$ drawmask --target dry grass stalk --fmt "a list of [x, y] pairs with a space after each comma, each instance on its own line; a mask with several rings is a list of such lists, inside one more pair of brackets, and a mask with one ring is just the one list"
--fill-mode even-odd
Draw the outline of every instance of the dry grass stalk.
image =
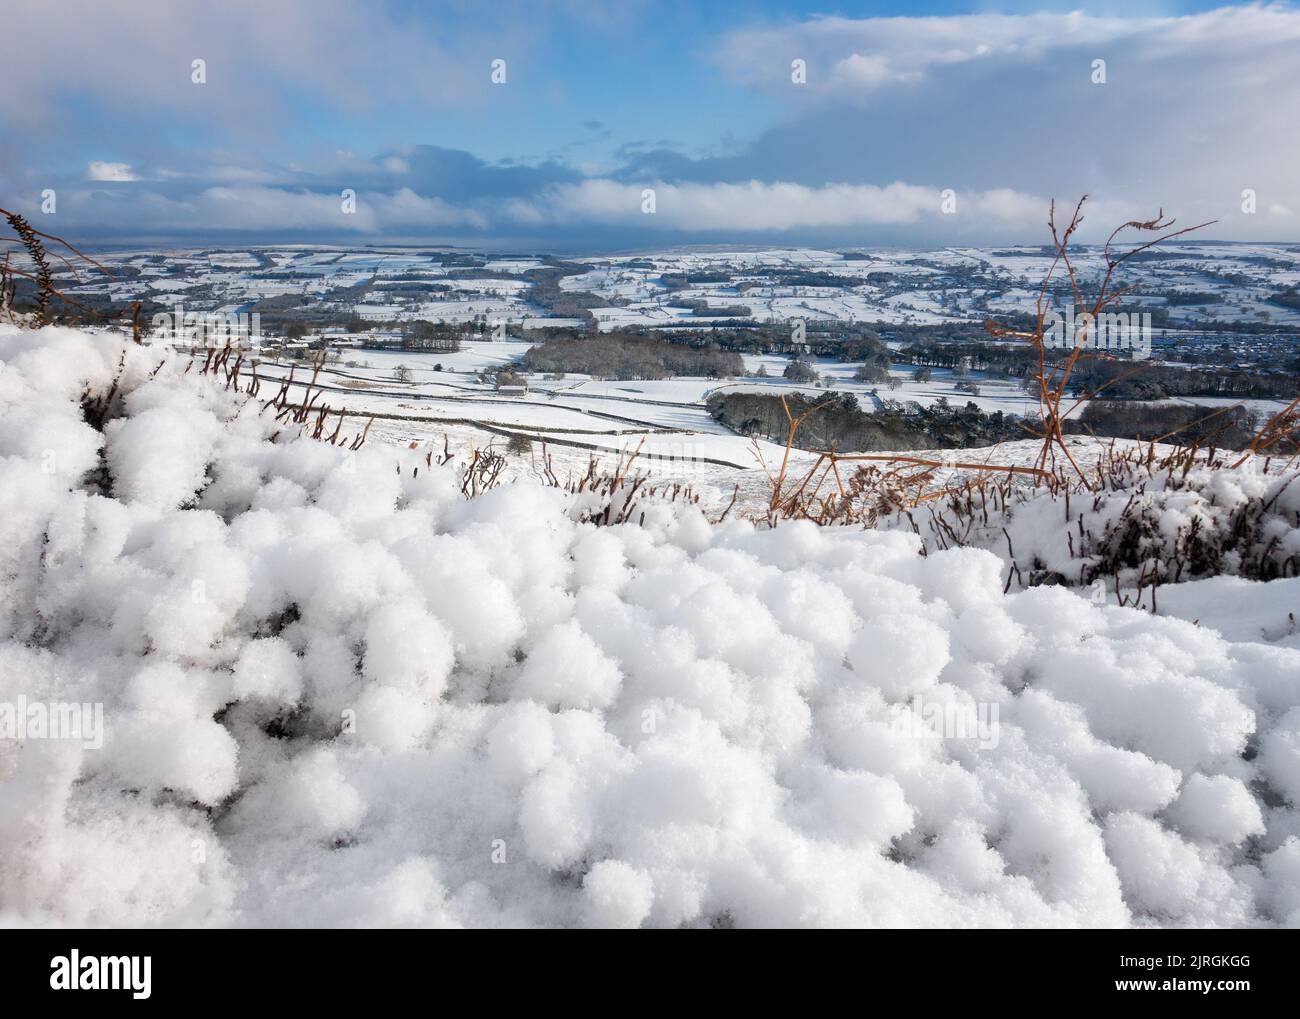
[[[1048, 221], [1055, 251], [1054, 258], [1045, 275], [1037, 297], [1035, 327], [1029, 331], [1019, 331], [991, 321], [985, 323], [986, 332], [995, 337], [1023, 339], [1032, 344], [1037, 355], [1036, 385], [1040, 408], [1042, 450], [1036, 463], [1040, 469], [1049, 469], [1058, 451], [1070, 463], [1080, 478], [1083, 474], [1066, 444], [1063, 431], [1063, 421], [1082, 404], [1109, 386], [1141, 370], [1140, 364], [1088, 394], [1079, 395], [1067, 408], [1062, 406], [1068, 394], [1070, 379], [1080, 359], [1087, 354], [1088, 331], [1108, 307], [1133, 290], [1132, 286], [1111, 289], [1116, 272], [1126, 261], [1158, 244], [1208, 226], [1212, 221], [1172, 231], [1173, 219], [1165, 219], [1161, 209], [1154, 218], [1145, 221], [1131, 220], [1113, 229], [1103, 248], [1105, 271], [1092, 301], [1086, 298], [1070, 253], [1072, 239], [1084, 221], [1082, 210], [1087, 198], [1085, 194], [1077, 202], [1068, 224], [1062, 229], [1057, 225], [1055, 201], [1051, 202]], [[1074, 306], [1081, 310], [1082, 327], [1062, 362], [1054, 363], [1047, 358], [1046, 318], [1048, 313], [1048, 292], [1053, 279], [1062, 268], [1068, 280]], [[1131, 247], [1120, 255], [1115, 252], [1116, 239], [1126, 230], [1159, 233], [1159, 237]], [[1091, 356], [1113, 360], [1110, 355], [1091, 351]]]
[[[283, 380], [275, 396], [263, 402], [260, 414], [274, 409], [276, 422], [298, 426], [299, 432], [313, 439], [355, 450], [364, 444], [374, 419], [369, 420], [362, 431], [351, 436], [345, 436], [342, 431], [346, 409], [335, 411], [326, 404], [316, 405], [323, 392], [317, 385], [317, 379], [324, 362], [323, 352], [314, 363], [313, 371], [300, 402], [290, 401], [290, 393], [295, 369]], [[245, 376], [245, 357], [228, 339], [223, 348], [203, 348], [204, 360], [198, 374], [224, 379], [224, 389], [245, 395], [249, 399], [256, 399], [261, 391], [261, 380], [257, 372], [258, 363], [255, 359], [248, 363], [248, 370]], [[327, 432], [328, 420], [336, 412], [338, 416], [334, 429]], [[196, 363], [196, 351], [186, 371]]]
[[93, 267], [111, 278], [113, 274], [100, 263], [60, 237], [34, 229], [26, 219], [19, 214], [0, 208], [0, 216], [6, 220], [17, 237], [0, 238], [0, 243], [19, 244], [25, 248], [34, 268], [30, 272], [13, 267], [7, 251], [4, 276], [8, 283], [14, 276], [27, 279], [35, 283], [37, 288], [37, 300], [33, 323], [38, 327], [49, 324], [51, 298], [57, 298], [63, 302], [83, 307], [81, 303], [68, 296], [54, 286], [49, 260], [51, 254], [65, 265], [79, 282], [82, 277], [75, 262], [60, 252], [48, 252], [42, 240], [49, 240], [61, 245], [79, 262]]

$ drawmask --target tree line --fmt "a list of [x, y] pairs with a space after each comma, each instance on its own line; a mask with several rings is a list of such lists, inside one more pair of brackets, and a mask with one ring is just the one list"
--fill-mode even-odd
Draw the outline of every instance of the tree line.
[[[796, 435], [796, 445], [806, 449], [836, 449], [842, 452], [863, 452], [986, 446], [1031, 437], [1021, 418], [998, 411], [987, 413], [971, 402], [957, 407], [942, 399], [927, 407], [885, 400], [880, 410], [864, 411], [853, 394], [831, 393], [819, 399], [800, 394], [786, 395], [786, 405], [794, 417], [814, 408]], [[785, 443], [790, 423], [779, 396], [744, 391], [715, 393], [707, 402], [712, 418], [739, 434]]]
[[566, 373], [572, 372], [619, 380], [650, 380], [678, 376], [717, 378], [744, 375], [743, 361], [738, 353], [709, 347], [692, 347], [653, 337], [613, 332], [591, 337], [556, 337], [531, 348], [522, 356], [521, 365], [530, 372]]

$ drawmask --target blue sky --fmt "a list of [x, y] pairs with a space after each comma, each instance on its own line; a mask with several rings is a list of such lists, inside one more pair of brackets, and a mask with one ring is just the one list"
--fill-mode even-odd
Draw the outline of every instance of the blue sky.
[[[1296, 6], [1129, 2], [1096, 5], [913, 3], [456, 3], [228, 0], [221, 4], [70, 0], [58, 5], [12, 0], [5, 10], [12, 46], [0, 71], [0, 202], [44, 219], [50, 231], [95, 240], [415, 241], [565, 249], [633, 249], [676, 244], [966, 244], [1042, 241], [1047, 200], [1093, 194], [1091, 230], [1163, 207], [1184, 221], [1219, 219], [1207, 236], [1296, 241], [1300, 18]], [[506, 60], [504, 85], [490, 80], [495, 59]], [[191, 81], [194, 59], [206, 61], [206, 82]], [[46, 190], [56, 194], [54, 213], [40, 212]], [[356, 193], [355, 212], [343, 211], [344, 188]], [[795, 59], [804, 61], [806, 81], [791, 80]]]

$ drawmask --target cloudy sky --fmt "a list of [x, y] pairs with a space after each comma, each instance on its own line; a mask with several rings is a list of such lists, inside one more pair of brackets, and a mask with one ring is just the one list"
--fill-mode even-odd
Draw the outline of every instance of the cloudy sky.
[[[676, 244], [935, 244], [1043, 242], [1047, 201], [1091, 193], [1090, 236], [1161, 206], [1182, 223], [1218, 219], [1203, 236], [1234, 240], [1300, 241], [1300, 6], [1121, 2], [1080, 5], [913, 2], [844, 4], [663, 2], [434, 3], [411, 0], [59, 0], [6, 0], [0, 23], [9, 41], [0, 66], [0, 205], [30, 214], [40, 228], [84, 241], [405, 241], [566, 250], [634, 249]], [[42, 194], [53, 190], [54, 213], [42, 213]]]

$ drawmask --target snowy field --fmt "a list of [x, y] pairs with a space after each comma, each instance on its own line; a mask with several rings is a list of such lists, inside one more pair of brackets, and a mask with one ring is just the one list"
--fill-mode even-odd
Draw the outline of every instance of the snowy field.
[[[601, 380], [572, 372], [558, 378], [536, 373], [528, 376], [528, 393], [504, 396], [480, 376], [512, 365], [532, 344], [526, 337], [502, 342], [467, 341], [458, 352], [439, 353], [363, 350], [343, 351], [342, 360], [323, 369], [317, 381], [318, 403], [345, 409], [355, 423], [375, 415], [372, 434], [377, 440], [439, 453], [446, 447], [462, 457], [486, 447], [502, 450], [512, 435], [532, 441], [532, 454], [510, 460], [507, 477], [534, 477], [542, 474], [545, 457], [563, 478], [584, 474], [593, 455], [607, 465], [636, 452], [638, 470], [657, 484], [689, 483], [706, 507], [721, 508], [737, 493], [738, 505], [755, 509], [765, 504], [771, 489], [764, 466], [774, 471], [785, 453], [782, 444], [739, 436], [713, 420], [705, 403], [712, 393], [739, 390], [823, 399], [832, 394], [854, 394], [863, 410], [879, 409], [887, 402], [929, 406], [944, 400], [955, 407], [973, 403], [986, 413], [1036, 414], [1038, 404], [1014, 381], [973, 371], [966, 380], [980, 387], [977, 396], [956, 389], [963, 380], [947, 369], [935, 368], [930, 382], [916, 382], [910, 369], [892, 369], [891, 384], [854, 382], [857, 365], [824, 358], [815, 360], [820, 385], [794, 383], [781, 376], [790, 359], [779, 355], [744, 355], [745, 377], [721, 379]], [[989, 449], [960, 451], [960, 458], [969, 462], [1029, 465], [1035, 460], [1037, 443], [1011, 443]], [[257, 367], [266, 386], [288, 378], [292, 363], [271, 357]], [[1071, 447], [1080, 463], [1091, 463], [1110, 443], [1077, 436]], [[1196, 398], [1184, 401], [1210, 406], [1243, 402], [1259, 415], [1273, 414], [1284, 405], [1276, 401], [1236, 401]], [[291, 392], [300, 400], [311, 373], [310, 366], [297, 363]], [[793, 450], [790, 470], [807, 470], [816, 454]], [[957, 457], [956, 450], [929, 453], [939, 460]]]
[[[600, 329], [707, 327], [694, 308], [737, 309], [751, 322], [826, 321], [928, 325], [949, 322], [969, 323], [1033, 310], [1049, 262], [1042, 247], [825, 250], [821, 249], [663, 250], [634, 255], [576, 257], [561, 264], [531, 256], [489, 256], [449, 250], [353, 250], [343, 247], [284, 246], [231, 252], [195, 249], [104, 252], [107, 266], [126, 270], [119, 279], [75, 278], [58, 266], [56, 277], [71, 296], [104, 295], [118, 305], [141, 299], [183, 303], [188, 310], [249, 309], [265, 298], [303, 293], [338, 312], [376, 321], [425, 319], [448, 322], [483, 320], [558, 326], [576, 323], [530, 302], [532, 272], [562, 264], [561, 290], [584, 299]], [[1136, 287], [1125, 299], [1125, 310], [1168, 310], [1172, 333], [1188, 337], [1215, 320], [1300, 327], [1300, 310], [1276, 301], [1277, 293], [1300, 282], [1300, 250], [1284, 245], [1176, 244], [1125, 266], [1125, 284]], [[1100, 271], [1100, 250], [1081, 247], [1075, 261], [1086, 279]]]
[[1300, 926], [1300, 655], [1293, 629], [1255, 627], [1249, 614], [1296, 604], [1296, 580], [1257, 584], [1226, 578], [1171, 589], [1162, 615], [1110, 606], [1049, 586], [1003, 595], [1002, 560], [977, 548], [918, 556], [914, 534], [788, 524], [767, 530], [735, 517], [717, 526], [693, 508], [647, 500], [642, 523], [598, 528], [580, 521], [601, 504], [522, 479], [467, 502], [455, 468], [428, 468], [423, 451], [374, 440], [355, 453], [298, 436], [174, 359], [156, 372], [158, 351], [62, 329], [0, 333], [0, 725], [0, 922], [10, 925], [425, 926]]
[[[813, 249], [785, 249], [652, 252], [639, 257], [591, 257], [592, 270], [563, 279], [562, 289], [591, 292], [613, 305], [592, 310], [601, 329], [701, 324], [689, 305], [699, 301], [711, 308], [746, 308], [753, 322], [781, 322], [795, 319], [901, 323], [919, 325], [964, 321], [1033, 310], [1048, 263], [1041, 247], [945, 248], [914, 250], [863, 248], [851, 253]], [[1276, 245], [1199, 245], [1191, 243], [1168, 248], [1169, 260], [1129, 263], [1125, 270], [1138, 292], [1129, 300], [1133, 307], [1168, 307], [1167, 290], [1180, 288], [1208, 296], [1205, 304], [1179, 304], [1174, 310], [1178, 323], [1191, 327], [1215, 319], [1259, 320], [1300, 326], [1300, 313], [1268, 299], [1279, 288], [1290, 286], [1300, 277], [1300, 252]], [[1080, 249], [1075, 260], [1085, 278], [1100, 271], [1100, 250]], [[836, 278], [832, 286], [796, 282], [799, 273], [822, 273]], [[687, 284], [666, 285], [664, 274], [688, 277]], [[715, 274], [727, 277], [721, 282], [702, 282]], [[1222, 278], [1222, 273], [1234, 273], [1232, 283]]]

